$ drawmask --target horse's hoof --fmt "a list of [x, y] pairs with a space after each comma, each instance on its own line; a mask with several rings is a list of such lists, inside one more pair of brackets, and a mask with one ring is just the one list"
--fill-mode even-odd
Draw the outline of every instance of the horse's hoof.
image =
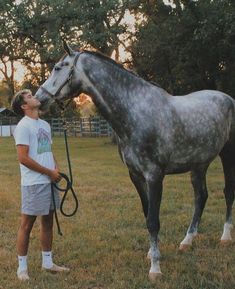
[[179, 248], [179, 252], [184, 252], [188, 251], [191, 247], [191, 245], [187, 244], [180, 244]]
[[155, 282], [157, 279], [161, 278], [163, 274], [162, 273], [161, 271], [160, 271], [156, 273], [150, 272], [149, 275], [149, 279], [151, 282]]
[[232, 242], [232, 240], [220, 240], [220, 245], [223, 246], [229, 246]]

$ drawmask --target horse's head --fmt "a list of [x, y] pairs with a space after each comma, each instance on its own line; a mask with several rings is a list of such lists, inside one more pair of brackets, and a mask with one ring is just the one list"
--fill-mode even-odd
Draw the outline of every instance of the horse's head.
[[[41, 103], [41, 109], [44, 110], [49, 107], [49, 105], [55, 101], [62, 107], [62, 101], [76, 96], [80, 93], [79, 88], [80, 88], [78, 76], [78, 70], [76, 66], [79, 56], [82, 53], [78, 51], [73, 51], [64, 41], [64, 48], [67, 53], [58, 63], [56, 63], [48, 79], [42, 84], [38, 90], [35, 95]], [[76, 82], [76, 86], [74, 85]]]

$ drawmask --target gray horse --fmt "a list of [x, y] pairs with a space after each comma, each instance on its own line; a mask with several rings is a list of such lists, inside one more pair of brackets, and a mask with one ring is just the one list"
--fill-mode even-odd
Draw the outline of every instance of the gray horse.
[[191, 171], [191, 179], [195, 195], [195, 209], [192, 220], [185, 237], [180, 246], [181, 251], [192, 245], [193, 238], [197, 235], [198, 227], [208, 195], [206, 184], [206, 173], [209, 165], [218, 154], [222, 161], [225, 179], [225, 187], [224, 191], [227, 209], [223, 234], [221, 238], [221, 242], [227, 242], [231, 240], [232, 219], [232, 207], [234, 199], [235, 177], [235, 102], [231, 97], [219, 91], [205, 90], [196, 92], [183, 96], [171, 96], [165, 90], [142, 79], [107, 57], [95, 52], [85, 51], [74, 51], [65, 43], [67, 54], [57, 63], [48, 79], [37, 91], [36, 96], [42, 104], [42, 110], [55, 100], [62, 106], [62, 101], [73, 98], [83, 92], [91, 96], [95, 104], [101, 113], [111, 125], [118, 137], [119, 149], [123, 162], [127, 165], [131, 179], [135, 186], [140, 197], [150, 237], [150, 248], [148, 256], [151, 260], [150, 278], [154, 279], [161, 274], [159, 261], [160, 253], [158, 246], [158, 236], [160, 227], [159, 214], [164, 176], [168, 174], [182, 173]]

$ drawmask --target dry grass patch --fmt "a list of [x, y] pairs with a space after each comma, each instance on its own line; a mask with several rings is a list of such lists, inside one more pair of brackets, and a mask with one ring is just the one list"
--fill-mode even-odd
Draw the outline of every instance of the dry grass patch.
[[[219, 242], [225, 216], [225, 203], [222, 192], [223, 186], [223, 177], [220, 163], [217, 159], [209, 169], [208, 180], [209, 197], [200, 228], [200, 233], [193, 246], [189, 251], [183, 254], [178, 254], [178, 246], [184, 235], [190, 222], [193, 209], [193, 196], [189, 174], [173, 176], [167, 176], [164, 182], [164, 190], [161, 211], [161, 224], [160, 245], [162, 256], [161, 266], [164, 276], [154, 284], [148, 281], [149, 262], [146, 257], [149, 245], [148, 240], [148, 235], [138, 196], [129, 179], [127, 170], [120, 160], [115, 146], [111, 145], [109, 139], [91, 139], [69, 138], [74, 176], [74, 186], [80, 200], [80, 211], [72, 218], [63, 218], [59, 216], [64, 236], [58, 236], [55, 229], [54, 248], [54, 256], [56, 262], [69, 266], [71, 270], [70, 274], [60, 275], [53, 275], [40, 271], [41, 261], [40, 244], [38, 239], [39, 227], [37, 223], [32, 233], [29, 254], [30, 282], [23, 284], [18, 282], [16, 275], [17, 262], [15, 244], [16, 234], [19, 222], [20, 199], [19, 170], [12, 138], [1, 138], [0, 163], [0, 269], [0, 288], [9, 289], [45, 289], [73, 288], [92, 289], [148, 289], [152, 288], [171, 289], [234, 289], [235, 283], [235, 262], [234, 241], [229, 247], [220, 247]], [[66, 163], [63, 138], [54, 138], [54, 150], [61, 167], [66, 171]]]

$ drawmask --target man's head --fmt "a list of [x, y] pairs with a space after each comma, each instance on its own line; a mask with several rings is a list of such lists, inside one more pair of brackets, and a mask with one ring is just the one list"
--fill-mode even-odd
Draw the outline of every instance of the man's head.
[[20, 91], [16, 93], [12, 101], [12, 108], [14, 112], [18, 115], [23, 116], [25, 115], [26, 110], [33, 109], [37, 108], [38, 109], [40, 105], [40, 103], [33, 95], [32, 97], [32, 92], [28, 89], [23, 89], [25, 90], [20, 90]]

